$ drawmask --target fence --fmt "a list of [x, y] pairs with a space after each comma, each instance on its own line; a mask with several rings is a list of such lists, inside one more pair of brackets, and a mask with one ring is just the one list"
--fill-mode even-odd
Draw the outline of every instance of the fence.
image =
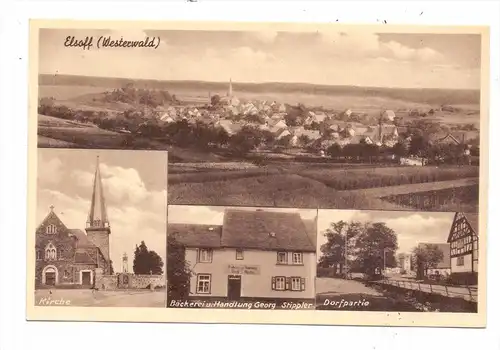
[[436, 284], [422, 283], [414, 281], [400, 280], [390, 280], [387, 279], [374, 282], [380, 284], [385, 284], [395, 286], [399, 288], [418, 291], [426, 293], [436, 294], [454, 298], [461, 298], [467, 301], [477, 302], [478, 298], [478, 292], [477, 287], [463, 286], [444, 285]]

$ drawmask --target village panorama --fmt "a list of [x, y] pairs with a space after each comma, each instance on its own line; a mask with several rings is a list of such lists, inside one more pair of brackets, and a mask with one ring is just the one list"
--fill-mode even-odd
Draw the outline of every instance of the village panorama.
[[[399, 89], [268, 83], [256, 84], [232, 82], [229, 76], [227, 83], [146, 80], [41, 74], [39, 78], [38, 139], [39, 147], [138, 149], [169, 150], [169, 204], [229, 205], [351, 209], [451, 211], [478, 212], [479, 162], [479, 90]], [[331, 98], [335, 103], [321, 103]]]

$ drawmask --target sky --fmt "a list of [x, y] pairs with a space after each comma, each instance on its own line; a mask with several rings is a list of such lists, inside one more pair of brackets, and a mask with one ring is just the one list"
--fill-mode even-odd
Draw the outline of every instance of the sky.
[[416, 212], [394, 211], [369, 211], [347, 210], [319, 210], [318, 221], [318, 252], [320, 246], [327, 241], [323, 234], [331, 223], [343, 220], [347, 222], [356, 221], [363, 223], [372, 222], [383, 222], [397, 234], [399, 248], [397, 253], [410, 253], [414, 247], [421, 243], [446, 243], [455, 213], [453, 212]]
[[[365, 31], [347, 32], [318, 32], [198, 31], [194, 30], [144, 31], [137, 30], [123, 31], [75, 29], [42, 29], [40, 33], [39, 72], [47, 74], [64, 74], [142, 79], [172, 80], [193, 80], [226, 82], [231, 78], [233, 82], [296, 82], [331, 85], [348, 85], [409, 88], [437, 88], [480, 89], [480, 62], [481, 40], [480, 35], [470, 34], [379, 34]], [[63, 45], [66, 37], [73, 36], [77, 39], [93, 36], [95, 43], [100, 35], [109, 35], [113, 38], [128, 40], [141, 40], [148, 36], [160, 37], [159, 49], [145, 48], [107, 48], [84, 50], [80, 48], [68, 48]]]
[[165, 263], [166, 245], [166, 208], [167, 158], [166, 153], [153, 151], [44, 149], [38, 149], [37, 207], [36, 222], [38, 226], [50, 212], [50, 206], [54, 205], [54, 211], [69, 229], [81, 229], [84, 233], [90, 205], [97, 156], [99, 156], [100, 169], [104, 189], [104, 193], [111, 230], [110, 241], [110, 254], [114, 270], [118, 272], [122, 272], [122, 257], [125, 252], [129, 257], [128, 270], [132, 271], [135, 246], [144, 240], [148, 248], [157, 252]]
[[273, 212], [278, 212], [297, 213], [301, 216], [303, 220], [314, 220], [317, 214], [316, 210], [306, 209], [273, 208], [240, 207], [208, 206], [173, 205], [168, 205], [168, 223], [187, 224], [221, 225], [224, 223], [223, 222], [224, 211], [227, 209], [248, 210], [264, 209], [264, 211]]

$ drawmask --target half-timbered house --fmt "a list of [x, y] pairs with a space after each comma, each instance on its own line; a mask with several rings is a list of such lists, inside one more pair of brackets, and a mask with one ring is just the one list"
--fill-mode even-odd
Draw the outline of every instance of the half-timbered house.
[[477, 284], [477, 278], [479, 258], [478, 217], [478, 213], [473, 214], [457, 212], [454, 217], [451, 227], [448, 239], [450, 246], [451, 276], [456, 283], [465, 284]]

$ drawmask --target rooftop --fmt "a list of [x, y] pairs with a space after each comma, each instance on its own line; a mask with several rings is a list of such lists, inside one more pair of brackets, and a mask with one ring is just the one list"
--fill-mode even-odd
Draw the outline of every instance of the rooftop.
[[315, 224], [314, 220], [304, 221], [298, 213], [273, 212], [260, 210], [227, 209], [224, 214], [223, 225], [173, 224], [168, 224], [168, 235], [174, 234], [177, 239], [186, 246], [194, 247], [221, 248], [240, 248], [247, 249], [301, 251], [315, 252]]

